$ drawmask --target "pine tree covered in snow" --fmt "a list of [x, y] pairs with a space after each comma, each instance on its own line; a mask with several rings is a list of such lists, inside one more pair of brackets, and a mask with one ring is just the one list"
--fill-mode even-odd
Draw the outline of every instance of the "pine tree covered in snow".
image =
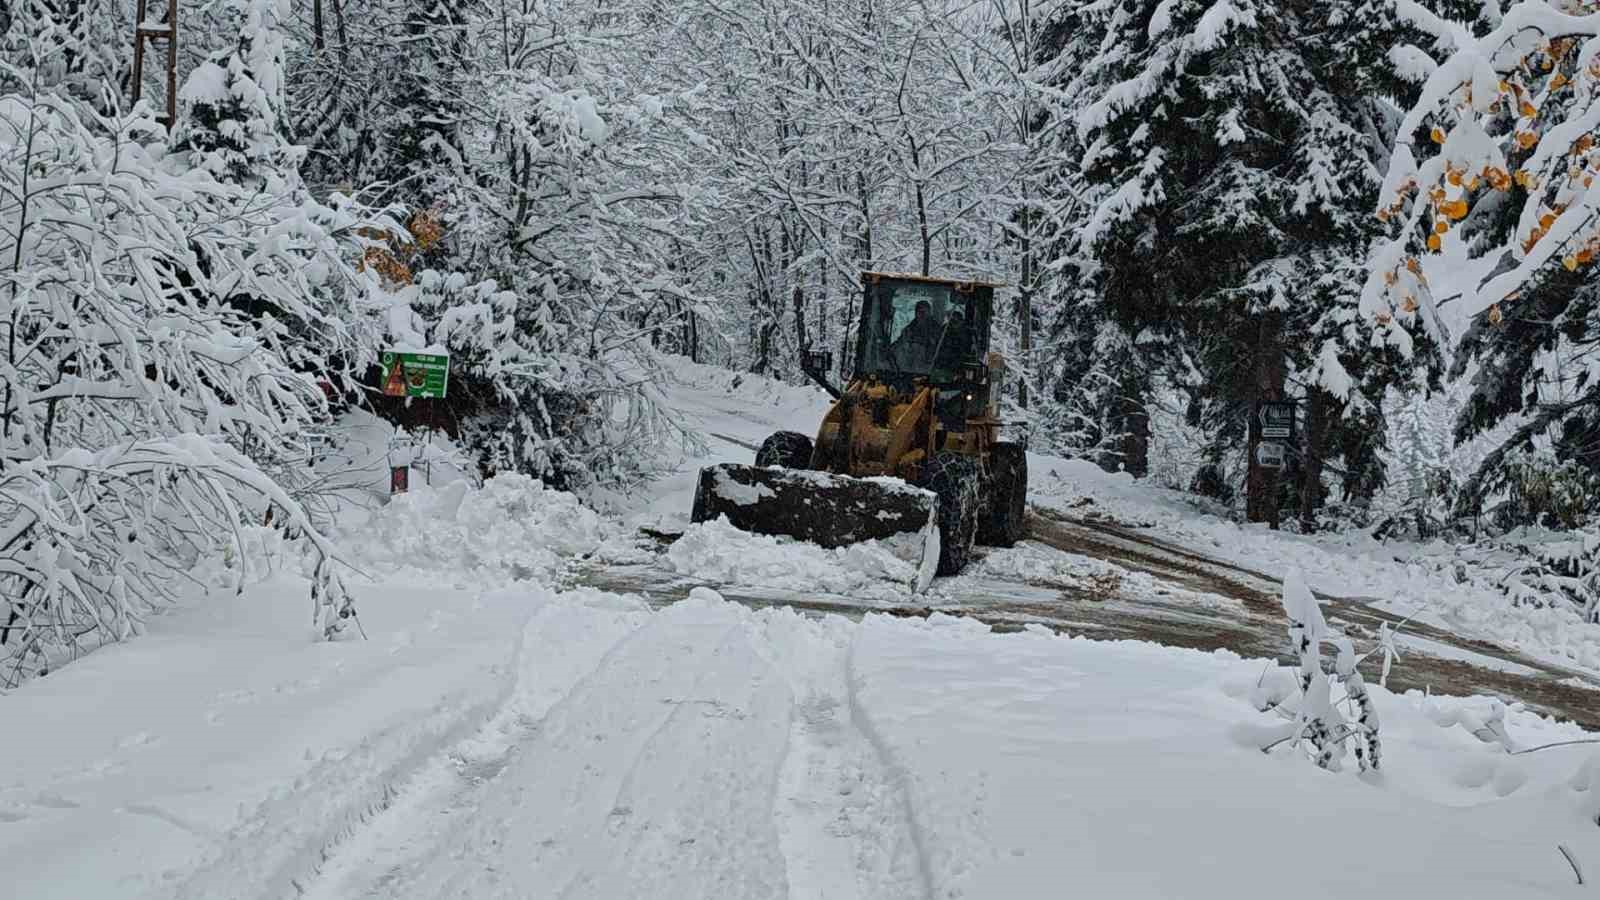
[[[1369, 205], [1381, 182], [1381, 159], [1392, 122], [1381, 99], [1365, 92], [1372, 79], [1351, 46], [1376, 43], [1371, 23], [1339, 4], [1126, 0], [1087, 8], [1107, 37], [1085, 68], [1102, 86], [1076, 121], [1083, 144], [1082, 172], [1101, 191], [1083, 232], [1084, 245], [1102, 267], [1104, 290], [1117, 320], [1166, 346], [1153, 353], [1212, 415], [1219, 444], [1240, 443], [1251, 402], [1304, 393], [1310, 460], [1345, 456], [1346, 491], [1367, 496], [1381, 484], [1382, 390], [1430, 359], [1409, 344], [1373, 343], [1351, 287], [1374, 231]], [[1319, 503], [1321, 474], [1313, 464], [1304, 475], [1303, 505]]]
[[1126, 323], [1117, 319], [1103, 292], [1103, 268], [1085, 248], [1082, 227], [1100, 194], [1096, 186], [1084, 184], [1077, 165], [1085, 149], [1075, 126], [1075, 113], [1092, 99], [1106, 73], [1086, 69], [1108, 37], [1088, 2], [1055, 5], [1041, 28], [1037, 62], [1038, 76], [1050, 89], [1034, 128], [1046, 140], [1041, 210], [1046, 214], [1039, 240], [1045, 247], [1034, 307], [1046, 325], [1047, 361], [1038, 373], [1045, 391], [1034, 420], [1045, 446], [1059, 452], [1091, 458], [1109, 470], [1123, 470], [1142, 478], [1149, 470], [1149, 398], [1160, 366], [1140, 354], [1151, 348], [1138, 346]]
[[183, 109], [175, 141], [177, 149], [191, 153], [194, 164], [222, 180], [243, 184], [259, 184], [270, 171], [293, 161], [285, 158], [288, 149], [282, 129], [281, 112], [284, 101], [284, 42], [281, 28], [288, 15], [288, 0], [248, 0], [241, 6], [242, 20], [237, 46], [213, 55], [189, 74], [180, 95]]

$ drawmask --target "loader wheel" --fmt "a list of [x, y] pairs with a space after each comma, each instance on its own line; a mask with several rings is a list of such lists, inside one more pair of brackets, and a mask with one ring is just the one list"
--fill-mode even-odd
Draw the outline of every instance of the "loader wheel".
[[940, 530], [940, 546], [937, 574], [943, 576], [959, 574], [970, 559], [977, 531], [979, 508], [979, 468], [974, 458], [956, 453], [939, 453], [928, 466], [925, 486], [938, 496], [937, 524]]
[[978, 542], [987, 546], [1012, 547], [1024, 536], [1025, 530], [1027, 488], [1027, 462], [1025, 449], [1014, 443], [997, 443], [993, 448], [991, 458], [991, 477], [988, 484], [988, 508], [980, 520]]
[[813, 452], [813, 443], [811, 438], [803, 434], [790, 431], [779, 431], [766, 438], [757, 452], [754, 461], [757, 467], [779, 466], [787, 468], [800, 469], [809, 468]]

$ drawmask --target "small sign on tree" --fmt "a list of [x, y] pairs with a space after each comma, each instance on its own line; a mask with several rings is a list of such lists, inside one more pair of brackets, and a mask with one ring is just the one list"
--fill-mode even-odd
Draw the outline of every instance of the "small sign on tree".
[[390, 351], [384, 351], [379, 358], [382, 371], [382, 392], [389, 396], [440, 399], [445, 398], [448, 385], [449, 361], [448, 355]]
[[1263, 440], [1293, 440], [1296, 432], [1296, 403], [1292, 401], [1263, 401], [1259, 406], [1258, 416], [1261, 428], [1260, 435]]
[[1259, 466], [1270, 469], [1282, 469], [1286, 466], [1287, 449], [1284, 444], [1273, 442], [1261, 442], [1256, 449], [1256, 461]]

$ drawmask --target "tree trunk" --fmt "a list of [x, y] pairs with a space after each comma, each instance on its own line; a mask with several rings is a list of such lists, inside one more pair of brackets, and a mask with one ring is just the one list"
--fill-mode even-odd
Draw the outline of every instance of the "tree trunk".
[[1150, 438], [1149, 417], [1142, 385], [1135, 373], [1126, 378], [1117, 404], [1117, 419], [1123, 434], [1120, 448], [1124, 471], [1136, 478], [1145, 478], [1149, 471], [1149, 452]]
[[[1027, 379], [1030, 369], [1032, 342], [1032, 306], [1033, 270], [1034, 266], [1032, 244], [1025, 221], [1025, 226], [1021, 240], [1021, 277], [1019, 283], [1018, 310], [1020, 339], [1017, 382], [1019, 405], [1025, 410], [1029, 404], [1028, 383]], [[1148, 440], [1148, 427], [1146, 419], [1145, 432], [1147, 446]]]
[[1304, 430], [1302, 441], [1302, 463], [1299, 506], [1299, 516], [1303, 534], [1315, 531], [1316, 515], [1324, 496], [1322, 482], [1329, 426], [1337, 401], [1319, 388], [1312, 386], [1307, 390]]
[[345, 58], [348, 54], [349, 43], [342, 6], [342, 0], [331, 0], [335, 18], [336, 28], [340, 46], [340, 58]]
[[1274, 530], [1280, 526], [1278, 494], [1280, 474], [1278, 470], [1261, 466], [1257, 461], [1257, 447], [1261, 443], [1260, 406], [1262, 402], [1283, 400], [1286, 375], [1281, 339], [1281, 322], [1279, 313], [1267, 312], [1258, 317], [1258, 337], [1255, 355], [1255, 401], [1250, 407], [1249, 465], [1246, 488], [1246, 514], [1248, 522], [1267, 522]]

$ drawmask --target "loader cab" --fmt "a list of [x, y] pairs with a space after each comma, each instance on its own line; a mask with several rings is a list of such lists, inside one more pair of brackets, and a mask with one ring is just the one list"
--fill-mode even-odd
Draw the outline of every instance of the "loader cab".
[[953, 387], [966, 382], [981, 365], [989, 349], [993, 284], [950, 281], [913, 276], [867, 273], [863, 275], [864, 297], [854, 371], [858, 377], [867, 376], [903, 389], [922, 378], [934, 386]]

